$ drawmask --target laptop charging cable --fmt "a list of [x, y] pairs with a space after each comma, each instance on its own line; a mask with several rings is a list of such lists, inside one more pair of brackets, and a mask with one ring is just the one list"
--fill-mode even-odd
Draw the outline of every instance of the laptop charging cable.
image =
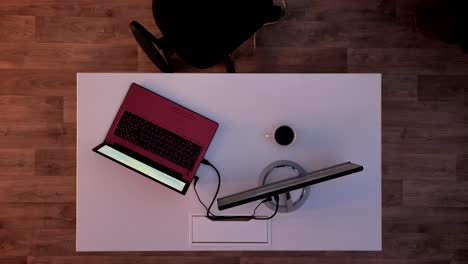
[[203, 159], [201, 163], [212, 168], [215, 172], [218, 178], [218, 182], [217, 186], [216, 191], [213, 198], [208, 207], [204, 204], [199, 195], [196, 188], [196, 185], [199, 179], [198, 175], [194, 177], [194, 190], [198, 200], [206, 210], [206, 217], [213, 221], [239, 221], [260, 220], [268, 220], [272, 218], [277, 214], [279, 206], [279, 195], [274, 195], [273, 197], [276, 203], [276, 207], [274, 213], [270, 216], [256, 216], [256, 211], [260, 206], [260, 205], [264, 203], [272, 200], [271, 197], [263, 200], [256, 206], [252, 214], [243, 216], [241, 215], [216, 215], [210, 211], [218, 195], [220, 189], [221, 181], [221, 177], [219, 172], [215, 166], [212, 163], [205, 159]]

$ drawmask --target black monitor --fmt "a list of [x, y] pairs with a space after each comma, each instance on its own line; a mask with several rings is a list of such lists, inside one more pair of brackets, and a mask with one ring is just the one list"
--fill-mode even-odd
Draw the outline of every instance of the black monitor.
[[358, 172], [363, 170], [363, 166], [349, 162], [348, 162], [308, 173], [304, 175], [300, 175], [292, 178], [271, 183], [266, 185], [230, 195], [217, 199], [218, 209], [222, 210], [230, 208], [254, 201], [271, 197], [290, 191], [302, 188], [311, 185], [330, 180]]

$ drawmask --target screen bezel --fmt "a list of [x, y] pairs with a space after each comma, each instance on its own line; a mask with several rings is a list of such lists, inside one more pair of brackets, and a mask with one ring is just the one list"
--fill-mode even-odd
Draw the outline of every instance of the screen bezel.
[[[218, 209], [223, 210], [242, 205], [254, 201], [271, 197], [290, 191], [302, 188], [307, 186], [316, 184], [341, 177], [358, 172], [363, 171], [363, 166], [349, 162], [339, 164], [307, 173], [303, 176], [299, 176], [271, 183], [265, 185], [228, 195], [217, 199]], [[345, 169], [339, 172], [326, 174], [325, 176], [316, 176], [313, 178], [306, 178], [329, 170], [350, 165], [352, 168]], [[302, 180], [298, 183], [293, 184], [293, 181]], [[273, 190], [267, 190], [267, 188], [271, 189]]]
[[[183, 195], [185, 195], [190, 185], [190, 183], [180, 179], [176, 179], [186, 184], [182, 190], [179, 190], [152, 177], [140, 171], [121, 162], [120, 161], [108, 156], [98, 150], [105, 146], [107, 146], [116, 149], [109, 144], [108, 145], [105, 141], [97, 146], [92, 149], [93, 151], [94, 152], [123, 166], [133, 171], [138, 173], [143, 176], [164, 186], [179, 193]], [[116, 151], [122, 152], [122, 153], [151, 167], [156, 170], [160, 171], [149, 164], [139, 159], [138, 158], [123, 152], [119, 150]], [[164, 172], [161, 172], [171, 177], [176, 178]]]

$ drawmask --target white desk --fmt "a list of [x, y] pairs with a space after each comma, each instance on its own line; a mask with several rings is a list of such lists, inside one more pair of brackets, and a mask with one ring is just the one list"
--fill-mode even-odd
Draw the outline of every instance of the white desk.
[[[79, 73], [78, 77], [77, 246], [77, 251], [149, 251], [194, 250], [381, 250], [381, 76], [374, 74], [232, 74], [107, 74]], [[197, 222], [193, 215], [204, 215], [204, 210], [195, 197], [192, 185], [185, 197], [93, 153], [90, 149], [101, 143], [128, 88], [133, 81], [218, 122], [220, 126], [206, 156], [222, 173], [221, 196], [256, 187], [259, 173], [272, 161], [283, 159], [295, 161], [307, 170], [314, 170], [350, 160], [365, 167], [363, 172], [312, 186], [308, 200], [298, 211], [278, 215], [267, 223], [251, 222], [249, 227], [235, 222], [218, 226]], [[279, 147], [263, 137], [277, 125], [287, 123], [297, 130], [297, 140], [291, 147]], [[216, 185], [216, 176], [207, 168], [202, 166], [197, 173], [201, 178], [197, 186], [203, 200], [210, 201]], [[267, 237], [260, 243], [199, 243], [199, 237], [224, 240], [223, 236], [230, 236], [229, 242], [248, 240], [250, 235], [237, 231], [241, 229], [255, 231]], [[226, 214], [250, 213], [257, 202], [220, 212]], [[263, 205], [258, 211], [267, 216], [272, 212]], [[226, 232], [209, 232], [218, 228]]]

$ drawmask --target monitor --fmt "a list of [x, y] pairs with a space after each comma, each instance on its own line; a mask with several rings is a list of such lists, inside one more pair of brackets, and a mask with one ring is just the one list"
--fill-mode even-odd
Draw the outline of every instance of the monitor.
[[347, 162], [319, 170], [287, 179], [267, 184], [259, 187], [233, 194], [217, 199], [218, 209], [223, 210], [261, 199], [265, 199], [277, 195], [290, 191], [302, 188], [311, 185], [316, 184], [344, 176], [358, 172], [363, 171], [363, 166], [355, 164], [351, 162]]

